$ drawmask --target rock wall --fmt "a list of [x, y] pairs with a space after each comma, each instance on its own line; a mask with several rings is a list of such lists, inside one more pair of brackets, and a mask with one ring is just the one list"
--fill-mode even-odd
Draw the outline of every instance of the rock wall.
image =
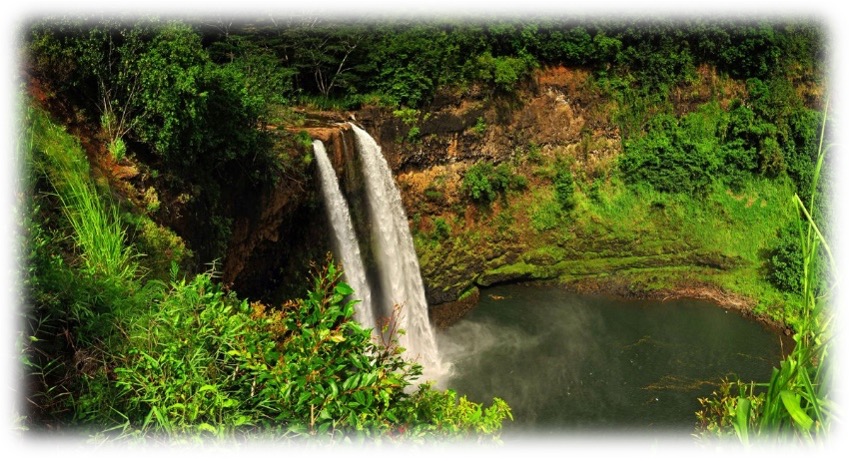
[[[510, 95], [487, 94], [476, 86], [463, 94], [439, 94], [429, 108], [420, 112], [415, 123], [406, 123], [389, 111], [373, 108], [357, 112], [354, 117], [379, 143], [391, 167], [397, 174], [397, 179], [413, 231], [428, 221], [425, 217], [446, 214], [464, 215], [468, 229], [477, 226], [476, 212], [462, 195], [461, 180], [466, 169], [478, 161], [498, 163], [511, 162], [533, 146], [551, 151], [557, 149], [570, 150], [580, 166], [592, 168], [600, 162], [611, 161], [620, 151], [620, 137], [618, 129], [609, 116], [613, 107], [588, 85], [589, 73], [583, 70], [559, 67], [539, 70], [533, 80]], [[461, 316], [474, 305], [479, 296], [464, 296], [477, 286], [519, 280], [517, 273], [501, 274], [498, 269], [515, 264], [527, 249], [516, 242], [504, 240], [474, 252], [458, 251], [448, 245], [445, 252], [428, 259], [421, 258], [421, 271], [434, 320], [439, 324], [446, 324]], [[445, 182], [440, 200], [426, 199], [426, 190], [437, 178]], [[408, 135], [416, 127], [416, 137]]]
[[[304, 180], [297, 180], [284, 174], [279, 177], [275, 186], [246, 202], [245, 209], [236, 216], [222, 269], [223, 283], [244, 296], [273, 303], [295, 296], [301, 296], [310, 272], [310, 262], [320, 263], [331, 249], [330, 236], [313, 162], [308, 166]], [[324, 143], [339, 177], [344, 177], [343, 184], [351, 184], [352, 171], [351, 166], [354, 156], [354, 139], [347, 124], [333, 121], [313, 121], [317, 126], [299, 127], [297, 131], [304, 130], [314, 139], [319, 139]], [[308, 155], [307, 147], [300, 155]]]

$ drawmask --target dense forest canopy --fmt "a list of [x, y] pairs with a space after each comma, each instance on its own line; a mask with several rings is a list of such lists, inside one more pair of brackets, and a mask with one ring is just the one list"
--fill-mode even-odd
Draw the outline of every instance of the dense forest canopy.
[[[200, 19], [183, 23], [199, 37], [210, 61], [221, 65], [249, 59], [273, 59], [280, 74], [275, 80], [275, 96], [292, 98], [304, 94], [343, 98], [376, 92], [398, 103], [413, 105], [428, 103], [436, 88], [481, 80], [509, 86], [528, 74], [532, 67], [555, 64], [590, 67], [600, 76], [621, 76], [629, 83], [654, 91], [693, 76], [697, 64], [710, 64], [735, 77], [767, 80], [794, 72], [803, 77], [820, 78], [824, 66], [825, 30], [818, 21], [798, 20], [779, 21], [747, 19], [649, 19], [563, 20], [559, 19], [482, 21], [364, 20], [338, 21], [314, 17], [277, 19], [273, 17], [256, 20]], [[45, 35], [68, 38], [94, 28], [119, 50], [134, 40], [149, 39], [171, 21], [167, 19], [139, 19], [105, 22], [93, 20], [49, 20], [41, 26], [36, 22], [28, 34], [45, 39]]]

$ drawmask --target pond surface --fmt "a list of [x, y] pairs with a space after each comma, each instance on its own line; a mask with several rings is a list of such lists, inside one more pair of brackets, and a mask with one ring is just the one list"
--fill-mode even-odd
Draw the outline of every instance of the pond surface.
[[525, 435], [566, 435], [582, 431], [625, 432], [636, 434], [651, 432], [689, 436], [696, 422], [695, 412], [701, 409], [697, 399], [711, 394], [724, 376], [736, 375], [745, 381], [765, 382], [781, 358], [781, 341], [778, 335], [760, 325], [710, 303], [696, 300], [660, 301], [627, 300], [595, 295], [579, 295], [557, 287], [510, 285], [483, 290], [479, 305], [460, 321], [437, 335], [441, 354], [454, 364], [454, 372], [446, 385], [473, 401], [489, 404], [494, 396], [503, 398], [512, 408], [514, 420], [504, 422], [503, 439]]

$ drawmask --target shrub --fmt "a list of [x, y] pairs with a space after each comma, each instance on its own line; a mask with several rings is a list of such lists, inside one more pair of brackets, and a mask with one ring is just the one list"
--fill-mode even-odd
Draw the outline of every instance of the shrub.
[[697, 193], [704, 191], [711, 182], [716, 165], [713, 156], [713, 152], [705, 148], [706, 144], [689, 136], [683, 126], [671, 115], [664, 114], [652, 117], [646, 134], [625, 142], [625, 151], [618, 164], [628, 182], [646, 182], [658, 190], [665, 192], [674, 192]]
[[555, 192], [555, 197], [557, 202], [563, 211], [569, 212], [575, 207], [576, 203], [574, 196], [574, 180], [570, 169], [564, 168], [558, 171], [554, 180]]
[[[648, 123], [644, 134], [636, 136], [625, 142], [624, 153], [619, 159], [618, 164], [627, 182], [645, 182], [661, 192], [668, 192], [698, 194], [705, 192], [719, 170], [720, 165], [718, 132], [722, 121], [717, 106], [708, 103], [697, 111], [685, 115], [679, 119], [667, 114], [655, 115]], [[734, 151], [723, 151], [733, 155]]]
[[497, 193], [495, 189], [496, 184], [492, 184], [492, 178], [494, 174], [493, 165], [485, 163], [477, 163], [467, 170], [464, 175], [462, 182], [463, 188], [469, 197], [475, 202], [487, 204], [493, 201]]
[[503, 56], [495, 57], [489, 52], [485, 52], [478, 57], [476, 61], [476, 66], [478, 73], [477, 77], [482, 80], [493, 84], [500, 90], [507, 92], [512, 91], [518, 82], [527, 75], [531, 67], [525, 59], [508, 56]]
[[769, 268], [768, 279], [777, 289], [791, 293], [800, 293], [802, 288], [803, 268], [803, 258], [798, 228], [795, 224], [784, 228], [780, 232], [780, 241], [773, 249], [769, 259]]
[[433, 240], [437, 241], [441, 241], [445, 240], [449, 237], [450, 233], [450, 227], [448, 223], [444, 219], [439, 217], [435, 219], [434, 224]]
[[489, 205], [498, 195], [502, 195], [509, 190], [521, 190], [527, 187], [527, 182], [524, 176], [513, 174], [508, 164], [502, 164], [496, 167], [492, 163], [481, 162], [474, 165], [467, 170], [462, 179], [462, 187], [465, 192], [473, 201], [482, 205]]
[[484, 134], [487, 129], [487, 124], [484, 118], [485, 117], [478, 117], [476, 122], [474, 126], [472, 128], [473, 132], [480, 136]]
[[173, 24], [161, 29], [138, 60], [134, 71], [138, 73], [141, 84], [140, 101], [140, 115], [136, 120], [136, 133], [141, 139], [154, 147], [156, 151], [174, 164], [190, 165], [194, 163], [196, 154], [204, 143], [204, 120], [208, 110], [210, 83], [211, 78], [208, 55], [202, 47], [201, 39], [189, 26]]
[[429, 184], [424, 191], [424, 194], [429, 201], [437, 203], [441, 203], [444, 199], [444, 193], [440, 190], [433, 184]]

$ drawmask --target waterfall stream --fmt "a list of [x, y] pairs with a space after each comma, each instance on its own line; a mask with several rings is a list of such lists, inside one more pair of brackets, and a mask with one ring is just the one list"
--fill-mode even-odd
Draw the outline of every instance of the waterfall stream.
[[428, 307], [418, 261], [401, 197], [389, 167], [378, 144], [366, 131], [350, 123], [356, 138], [357, 151], [361, 158], [373, 237], [372, 244], [379, 270], [383, 297], [383, 317], [394, 314], [390, 309], [394, 306], [399, 306], [397, 324], [405, 333], [397, 337], [399, 343], [405, 350], [403, 357], [423, 365], [423, 379], [440, 382], [449, 370], [449, 366], [443, 362], [438, 351], [436, 338], [428, 316]]
[[357, 239], [352, 222], [348, 206], [338, 184], [337, 177], [323, 144], [320, 140], [313, 140], [313, 148], [317, 161], [322, 187], [323, 196], [326, 204], [325, 209], [334, 234], [334, 250], [343, 267], [345, 281], [355, 290], [354, 296], [361, 301], [355, 308], [355, 319], [363, 326], [377, 330], [377, 326], [373, 309], [372, 295], [366, 276]]
[[379, 293], [372, 293], [346, 199], [342, 193], [335, 173], [322, 142], [315, 139], [313, 146], [319, 169], [327, 212], [334, 235], [334, 250], [343, 267], [346, 280], [355, 291], [355, 297], [361, 300], [355, 311], [355, 320], [365, 327], [372, 327], [375, 333], [381, 331], [381, 324], [387, 319], [394, 319], [393, 327], [386, 334], [396, 336], [384, 340], [396, 340], [404, 350], [403, 358], [419, 363], [423, 368], [423, 373], [418, 382], [432, 381], [440, 385], [448, 377], [450, 366], [442, 361], [428, 313], [428, 307], [418, 261], [401, 198], [390, 169], [378, 145], [368, 133], [355, 125], [350, 124], [356, 137], [356, 149], [361, 159], [363, 179], [366, 187], [367, 204], [371, 233], [371, 246], [376, 265]]

